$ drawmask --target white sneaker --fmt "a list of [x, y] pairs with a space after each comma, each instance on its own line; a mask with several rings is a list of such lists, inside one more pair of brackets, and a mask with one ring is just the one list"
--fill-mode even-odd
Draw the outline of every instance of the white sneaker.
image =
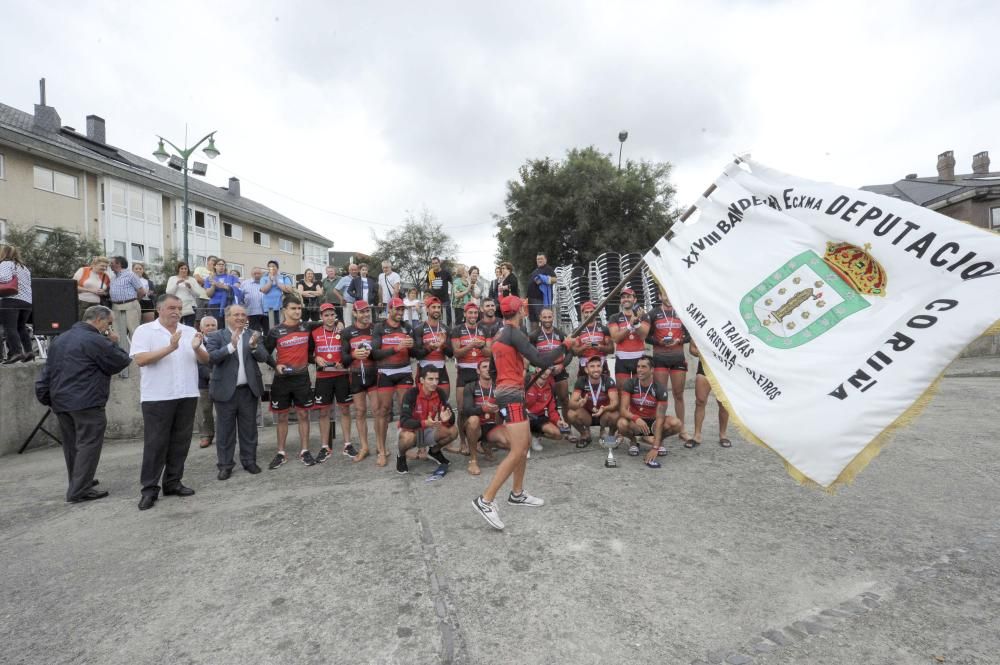
[[536, 437], [532, 437], [531, 444], [531, 449], [536, 452], [540, 452], [544, 450], [538, 438]]
[[473, 502], [474, 507], [485, 520], [494, 528], [498, 530], [502, 530], [504, 525], [499, 516], [495, 502], [486, 502], [480, 494]]
[[511, 505], [538, 507], [543, 506], [545, 502], [543, 499], [533, 496], [524, 491], [522, 491], [520, 495], [516, 495], [512, 492], [508, 495], [507, 503]]

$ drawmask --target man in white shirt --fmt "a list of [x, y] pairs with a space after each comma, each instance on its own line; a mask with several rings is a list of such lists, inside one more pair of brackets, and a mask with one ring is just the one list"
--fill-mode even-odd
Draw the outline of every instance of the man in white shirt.
[[392, 266], [390, 261], [387, 260], [382, 262], [382, 273], [378, 276], [378, 281], [381, 299], [380, 301], [383, 305], [383, 318], [388, 318], [388, 303], [394, 298], [403, 298], [400, 292], [401, 280], [400, 275], [392, 270]]
[[179, 323], [182, 310], [182, 301], [175, 296], [166, 294], [157, 299], [158, 319], [136, 328], [129, 353], [141, 369], [140, 395], [144, 424], [144, 444], [141, 471], [142, 496], [138, 506], [141, 511], [154, 507], [162, 486], [163, 495], [190, 496], [196, 492], [182, 484], [184, 466], [190, 446], [198, 395], [198, 363], [208, 363], [209, 356], [203, 345], [203, 336], [193, 328]]
[[226, 308], [225, 328], [206, 337], [206, 347], [212, 367], [210, 393], [216, 409], [218, 480], [227, 480], [231, 475], [234, 464], [235, 434], [238, 433], [241, 464], [251, 475], [262, 472], [256, 461], [258, 437], [256, 417], [264, 382], [257, 362], [269, 362], [270, 358], [260, 341], [260, 332], [247, 328], [248, 318], [247, 310], [242, 305], [231, 305]]

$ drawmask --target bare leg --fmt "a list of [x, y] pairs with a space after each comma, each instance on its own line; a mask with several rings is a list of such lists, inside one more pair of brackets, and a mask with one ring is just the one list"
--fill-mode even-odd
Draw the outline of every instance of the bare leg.
[[694, 419], [695, 425], [693, 438], [695, 442], [701, 443], [703, 434], [702, 432], [706, 411], [707, 400], [711, 390], [710, 384], [706, 378], [700, 375], [696, 377], [695, 392], [696, 402]]
[[355, 424], [360, 441], [358, 454], [354, 459], [355, 462], [359, 462], [369, 455], [369, 447], [367, 421], [366, 417], [367, 407], [367, 395], [365, 391], [361, 391], [354, 395], [353, 400], [355, 411]]
[[555, 392], [560, 413], [568, 420], [566, 417], [568, 413], [568, 379], [555, 383]]
[[309, 412], [308, 410], [297, 409], [297, 413], [298, 429], [302, 451], [308, 450], [309, 446], [309, 435], [310, 431]]
[[325, 407], [318, 410], [318, 416], [320, 435], [320, 442], [322, 447], [328, 448], [328, 450], [332, 449], [330, 438], [331, 427], [330, 414], [330, 407]]
[[522, 469], [521, 478], [523, 483], [523, 470], [531, 438], [530, 427], [527, 421], [504, 425], [510, 448], [510, 452], [500, 463], [494, 475], [482, 496], [485, 501], [492, 502], [498, 491], [520, 465]]
[[345, 444], [349, 442], [351, 437], [351, 414], [350, 410], [351, 406], [350, 404], [341, 404], [337, 406], [340, 410], [340, 417], [343, 441]]
[[478, 416], [473, 415], [468, 417], [465, 422], [466, 439], [469, 452], [468, 472], [472, 475], [480, 475], [481, 471], [478, 465], [478, 448], [481, 438], [481, 431], [480, 420]]
[[394, 390], [379, 389], [374, 393], [375, 403], [374, 407], [376, 443], [378, 459], [378, 465], [383, 466], [387, 457], [386, 441], [389, 413], [391, 409]]
[[279, 453], [284, 453], [285, 451], [289, 425], [289, 419], [288, 412], [287, 411], [278, 414], [278, 418], [276, 426], [277, 442], [277, 449]]
[[684, 428], [685, 414], [684, 387], [687, 373], [684, 371], [670, 371], [670, 383], [674, 402], [674, 406], [676, 417], [681, 421], [680, 438], [687, 441], [688, 436]]

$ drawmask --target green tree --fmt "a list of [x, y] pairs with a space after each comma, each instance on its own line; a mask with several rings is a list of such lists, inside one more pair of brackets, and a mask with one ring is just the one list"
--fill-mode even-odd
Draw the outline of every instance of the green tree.
[[548, 158], [529, 160], [519, 168], [518, 179], [507, 182], [506, 215], [496, 215], [499, 260], [509, 260], [521, 271], [534, 269], [536, 253], [545, 253], [551, 265], [583, 265], [605, 252], [646, 252], [665, 233], [676, 214], [673, 204], [674, 189], [669, 180], [671, 164], [629, 161], [620, 172], [612, 156], [589, 147], [569, 150], [564, 161], [558, 162]]
[[418, 214], [408, 212], [399, 228], [391, 230], [382, 238], [374, 235], [376, 246], [369, 265], [369, 274], [377, 275], [381, 270], [381, 262], [387, 259], [391, 261], [394, 270], [399, 273], [404, 284], [420, 286], [423, 282], [432, 257], [440, 257], [443, 263], [453, 263], [457, 249], [457, 245], [431, 213], [425, 209]]
[[51, 231], [40, 232], [36, 229], [11, 226], [7, 234], [6, 243], [17, 247], [25, 264], [31, 271], [33, 277], [42, 278], [70, 278], [80, 266], [89, 265], [94, 257], [103, 254], [103, 247], [97, 239], [92, 237], [88, 238], [58, 227]]

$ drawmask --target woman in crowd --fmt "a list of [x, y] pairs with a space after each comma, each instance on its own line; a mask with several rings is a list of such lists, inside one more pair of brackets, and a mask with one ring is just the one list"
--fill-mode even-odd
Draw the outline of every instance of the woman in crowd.
[[206, 298], [205, 292], [198, 280], [191, 273], [189, 265], [182, 261], [177, 264], [177, 274], [170, 277], [165, 290], [167, 294], [176, 296], [182, 301], [182, 311], [181, 324], [194, 327], [196, 316], [197, 300]]
[[109, 297], [110, 279], [108, 272], [110, 261], [106, 256], [95, 256], [90, 265], [81, 267], [74, 273], [73, 278], [77, 285], [78, 301], [78, 319], [82, 321], [83, 313], [88, 307], [108, 302]]
[[472, 266], [468, 272], [468, 282], [470, 302], [474, 303], [477, 307], [481, 306], [482, 298], [487, 294], [487, 289], [484, 281], [480, 280], [480, 272], [478, 267]]
[[322, 284], [316, 281], [314, 270], [306, 269], [303, 276], [303, 279], [298, 282], [297, 288], [303, 302], [303, 321], [320, 321], [319, 308], [324, 292]]
[[[694, 448], [702, 443], [702, 430], [705, 417], [708, 398], [713, 390], [704, 372], [703, 363], [698, 349], [693, 339], [689, 345], [689, 350], [693, 356], [698, 357], [698, 367], [696, 371], [695, 393], [696, 401], [694, 420], [695, 424], [693, 437], [684, 443], [684, 448]], [[732, 447], [731, 441], [727, 436], [729, 417], [727, 409], [716, 399], [718, 410], [719, 436], [719, 445], [724, 448]]]
[[226, 261], [222, 258], [218, 258], [214, 267], [215, 271], [206, 282], [210, 285], [206, 288], [206, 294], [209, 299], [207, 306], [209, 313], [220, 321], [224, 320], [224, 311], [227, 306], [241, 303], [242, 292], [239, 287], [239, 280], [227, 273]]
[[469, 279], [465, 264], [456, 264], [455, 269], [455, 276], [452, 281], [452, 296], [451, 301], [453, 309], [453, 320], [457, 326], [464, 321], [464, 305], [469, 302], [471, 298], [469, 290]]
[[424, 320], [423, 312], [424, 304], [419, 297], [417, 288], [412, 287], [407, 290], [404, 300], [404, 320], [410, 324], [414, 329], [418, 324]]
[[9, 245], [0, 245], [0, 322], [3, 326], [8, 355], [2, 364], [10, 364], [21, 361], [26, 362], [34, 359], [27, 323], [32, 311], [31, 272], [23, 263], [18, 249]]
[[501, 298], [512, 295], [519, 296], [519, 291], [517, 279], [513, 272], [513, 265], [509, 262], [503, 262], [500, 267], [500, 276], [497, 286], [497, 297]]
[[132, 263], [132, 270], [143, 284], [146, 291], [145, 295], [139, 302], [141, 310], [141, 319], [143, 323], [151, 322], [156, 317], [155, 308], [155, 304], [156, 294], [154, 293], [153, 286], [146, 273], [144, 264], [139, 262]]

